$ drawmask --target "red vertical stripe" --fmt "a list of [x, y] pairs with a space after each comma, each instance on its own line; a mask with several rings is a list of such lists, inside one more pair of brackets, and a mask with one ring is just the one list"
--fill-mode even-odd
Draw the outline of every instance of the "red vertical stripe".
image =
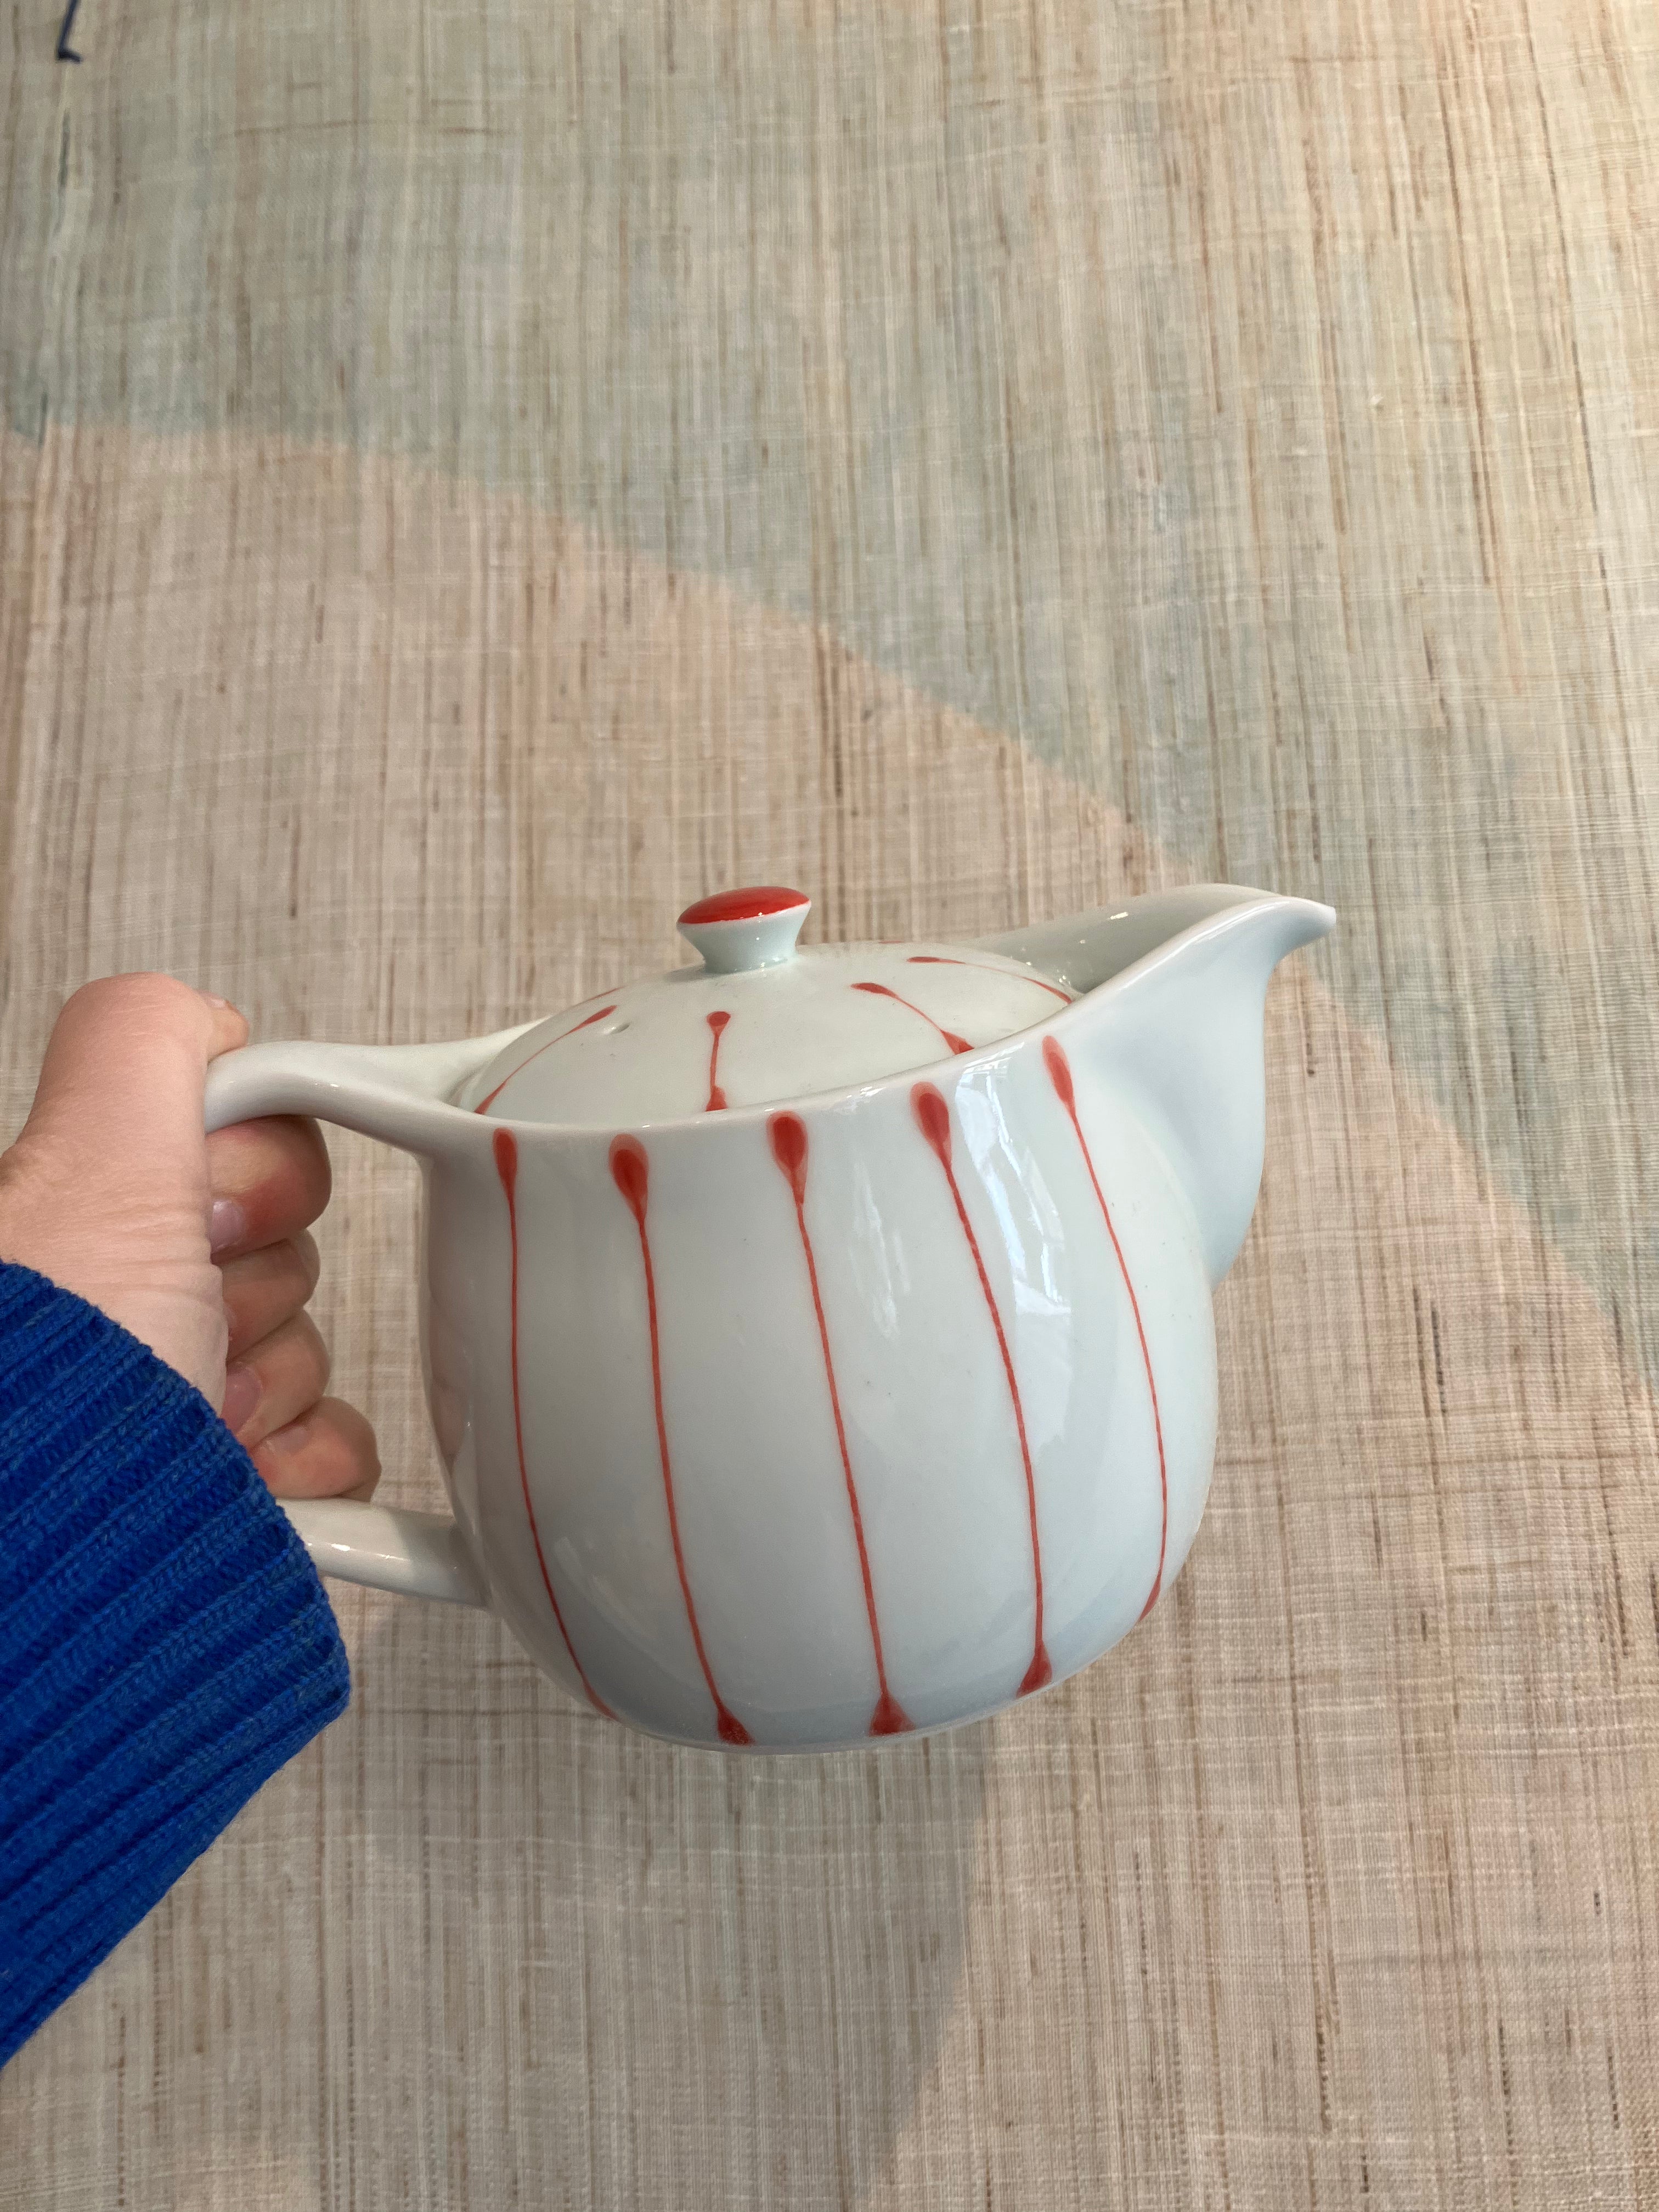
[[1033, 1471], [1020, 1393], [1005, 1330], [979, 1245], [953, 1172], [949, 1108], [937, 1087], [926, 1082], [915, 1084], [911, 1093], [913, 1111], [922, 1133], [941, 1164], [975, 1269], [996, 1337], [1016, 1421], [1025, 1480], [1035, 1589], [1034, 1651], [1032, 1660], [1018, 1692], [1023, 1696], [1045, 1686], [1052, 1680], [1052, 1668], [1045, 1646], [1043, 1624], [1043, 1579]]
[[648, 1160], [640, 1139], [624, 1133], [613, 1139], [608, 1158], [613, 1179], [635, 1218], [639, 1235], [647, 1297], [653, 1402], [662, 1477], [672, 1549], [687, 1617], [698, 1662], [716, 1712], [718, 1735], [722, 1741], [738, 1747], [753, 1742], [750, 1733], [727, 1707], [718, 1689], [706, 1651], [694, 1601], [680, 1534], [663, 1399], [659, 1324], [653, 1269], [647, 1229]]
[[1054, 1087], [1072, 1122], [1131, 1304], [1146, 1374], [1155, 1428], [1162, 1503], [1162, 1521], [1158, 1565], [1152, 1588], [1139, 1618], [1143, 1620], [1158, 1598], [1165, 1560], [1168, 1523], [1168, 1489], [1164, 1446], [1158, 1394], [1138, 1298], [1077, 1112], [1073, 1082], [1066, 1057], [1058, 1041], [1051, 1035], [1043, 1040], [1043, 1060]]
[[867, 1732], [873, 1737], [908, 1732], [913, 1725], [890, 1690], [863, 1522], [850, 1458], [812, 1245], [805, 1212], [809, 1139], [805, 1124], [794, 1113], [779, 1112], [769, 1117], [769, 1135], [774, 1158], [790, 1186], [805, 1262], [859, 1559], [879, 1693]]
[[614, 1719], [616, 1716], [595, 1691], [573, 1645], [550, 1577], [539, 1534], [529, 1486], [523, 1434], [519, 1354], [519, 1243], [516, 1210], [517, 1143], [511, 1131], [501, 1129], [494, 1133], [493, 1156], [507, 1204], [511, 1245], [511, 1373], [516, 1443], [523, 1498], [541, 1577], [553, 1615], [568, 1653], [590, 1703], [605, 1717]]
[[705, 1111], [725, 1110], [727, 1103], [726, 1095], [718, 1080], [718, 1060], [723, 1035], [732, 1018], [728, 1011], [717, 1010], [708, 1013], [706, 1018], [711, 1035], [711, 1042], [708, 1073], [708, 1094]]

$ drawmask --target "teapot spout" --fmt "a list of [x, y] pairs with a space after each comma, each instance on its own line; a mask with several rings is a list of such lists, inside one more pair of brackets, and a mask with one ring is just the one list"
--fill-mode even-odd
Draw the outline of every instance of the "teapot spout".
[[1088, 997], [1077, 1011], [1068, 1049], [1131, 1104], [1158, 1138], [1192, 1205], [1212, 1283], [1222, 1279], [1242, 1246], [1255, 1204], [1263, 1160], [1265, 1122], [1264, 1015], [1267, 985], [1279, 960], [1335, 926], [1333, 909], [1313, 902], [1226, 885], [1200, 885], [1126, 901], [1121, 906], [980, 940], [983, 948], [1030, 964]]

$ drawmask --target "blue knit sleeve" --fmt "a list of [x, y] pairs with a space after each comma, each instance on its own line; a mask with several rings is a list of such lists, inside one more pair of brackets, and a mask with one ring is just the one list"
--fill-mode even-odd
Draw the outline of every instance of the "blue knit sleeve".
[[313, 1567], [240, 1446], [194, 1388], [98, 1310], [29, 1270], [0, 1262], [0, 2064], [134, 1926], [271, 1773], [344, 1708], [349, 1683], [337, 1628]]

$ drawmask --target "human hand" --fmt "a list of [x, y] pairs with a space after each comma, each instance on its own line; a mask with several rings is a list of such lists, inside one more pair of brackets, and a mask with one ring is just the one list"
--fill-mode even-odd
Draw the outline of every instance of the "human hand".
[[0, 1259], [22, 1263], [100, 1308], [191, 1382], [223, 1415], [277, 1497], [368, 1496], [380, 1475], [373, 1428], [356, 1408], [327, 1395], [329, 1352], [305, 1308], [318, 1279], [318, 1251], [306, 1228], [325, 1208], [331, 1185], [328, 1157], [314, 1121], [290, 1116], [248, 1121], [204, 1136], [204, 1091], [208, 1062], [247, 1040], [246, 1019], [228, 1004], [165, 975], [138, 973], [87, 984], [63, 1008], [48, 1045], [33, 1106], [17, 1141], [0, 1157]]

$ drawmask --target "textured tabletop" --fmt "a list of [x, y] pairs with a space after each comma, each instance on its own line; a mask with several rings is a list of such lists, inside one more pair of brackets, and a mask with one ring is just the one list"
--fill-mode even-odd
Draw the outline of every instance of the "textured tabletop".
[[[261, 1033], [415, 1041], [504, 1026], [673, 959], [678, 908], [726, 882], [802, 883], [822, 936], [970, 933], [1177, 881], [1218, 878], [1328, 899], [1342, 927], [1280, 972], [1268, 1003], [1268, 1163], [1253, 1237], [1221, 1297], [1222, 1440], [1210, 1510], [1188, 1565], [1148, 1621], [1093, 1671], [999, 1722], [879, 1753], [747, 1765], [632, 1739], [566, 1701], [488, 1620], [340, 1591], [355, 1699], [0, 2077], [3, 2212], [403, 2212], [422, 2208], [764, 2212], [1651, 2206], [1659, 2200], [1659, 1209], [1654, 891], [1659, 750], [1659, 17], [1644, 0], [82, 0], [61, 62], [56, 0], [0, 10], [0, 844], [5, 857], [0, 1115], [16, 1126], [57, 1003], [88, 975], [154, 964], [237, 997]], [[337, 1381], [379, 1423], [394, 1500], [438, 1498], [414, 1358], [413, 1168], [347, 1137], [322, 1237]]]

